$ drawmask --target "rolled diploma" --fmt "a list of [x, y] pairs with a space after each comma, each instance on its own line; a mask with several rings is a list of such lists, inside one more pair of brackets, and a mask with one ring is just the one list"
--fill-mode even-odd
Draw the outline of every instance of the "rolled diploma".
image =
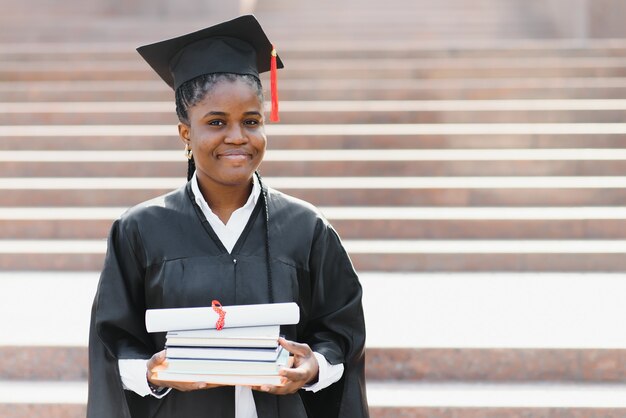
[[[299, 323], [299, 307], [295, 302], [284, 303], [222, 306], [223, 311], [226, 312], [224, 328], [272, 325], [290, 325]], [[163, 332], [179, 330], [208, 329], [215, 329], [217, 321], [219, 317], [212, 307], [191, 308], [150, 309], [146, 311], [145, 320], [147, 332]]]

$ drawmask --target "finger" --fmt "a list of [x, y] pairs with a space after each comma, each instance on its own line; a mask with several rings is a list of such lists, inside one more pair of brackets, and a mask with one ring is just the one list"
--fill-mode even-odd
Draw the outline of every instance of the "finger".
[[310, 374], [308, 371], [302, 368], [295, 368], [293, 369], [282, 369], [279, 371], [279, 375], [285, 378], [289, 382], [306, 382], [307, 378]]
[[278, 395], [289, 393], [291, 392], [288, 392], [284, 391], [284, 386], [275, 386], [264, 385], [260, 386], [257, 386], [252, 389], [271, 394]]
[[280, 395], [291, 394], [296, 393], [303, 385], [302, 383], [288, 382], [278, 386], [264, 386], [266, 385], [260, 387], [260, 391], [276, 395]]
[[221, 385], [203, 382], [186, 382], [170, 381], [154, 380], [153, 383], [154, 384], [161, 387], [167, 387], [175, 389], [181, 391], [185, 392], [198, 390], [215, 388], [223, 385]]
[[165, 362], [166, 358], [166, 352], [167, 351], [163, 350], [157, 353], [156, 353], [148, 360], [147, 365], [148, 370], [150, 370], [156, 366]]
[[172, 383], [171, 387], [177, 390], [182, 391], [186, 391], [184, 392], [191, 391], [205, 389], [207, 388], [207, 384], [202, 382], [186, 383], [182, 383], [178, 382], [176, 383]]
[[277, 390], [278, 386], [268, 385], [259, 385], [257, 386], [252, 386], [250, 387], [252, 390], [273, 394], [278, 394]]
[[159, 387], [166, 387], [174, 389], [185, 392], [194, 390], [203, 389], [204, 387], [201, 382], [187, 383], [189, 382], [174, 382], [170, 381], [152, 380], [152, 384]]
[[281, 383], [278, 385], [269, 385], [267, 384], [263, 385], [251, 386], [250, 388], [253, 390], [269, 393], [276, 394], [281, 394], [282, 388], [287, 384], [291, 384], [288, 379], [284, 378], [281, 378]]
[[312, 351], [311, 348], [306, 344], [299, 343], [280, 337], [278, 341], [281, 346], [291, 353], [296, 355], [305, 356], [313, 352]]

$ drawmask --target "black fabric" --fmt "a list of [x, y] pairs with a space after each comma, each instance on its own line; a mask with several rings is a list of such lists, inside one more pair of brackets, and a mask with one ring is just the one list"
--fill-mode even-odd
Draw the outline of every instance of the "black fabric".
[[[117, 359], [147, 358], [164, 348], [165, 333], [147, 334], [144, 323], [145, 309], [154, 308], [209, 306], [212, 299], [218, 299], [223, 305], [268, 303], [264, 221], [260, 198], [247, 226], [230, 254], [225, 250], [194, 201], [189, 182], [185, 187], [130, 210], [113, 224], [108, 241], [108, 249], [93, 308], [90, 335], [88, 418], [149, 418], [234, 417], [234, 388], [228, 387], [183, 393], [173, 390], [161, 400], [148, 396], [144, 398], [123, 389], [117, 365]], [[279, 396], [253, 391], [259, 418], [359, 418], [368, 416], [364, 377], [364, 349], [365, 333], [359, 280], [336, 232], [311, 205], [270, 189], [267, 193], [271, 219], [269, 233], [272, 247], [271, 262], [275, 302], [298, 302], [301, 318], [299, 325], [282, 327], [285, 338], [309, 344], [313, 350], [323, 354], [331, 364], [344, 363], [344, 375], [340, 381], [315, 394], [302, 390], [295, 394]]]
[[[165, 82], [175, 90], [183, 83], [204, 74], [217, 73], [250, 74], [258, 78], [259, 74], [270, 70], [271, 54], [273, 47], [255, 17], [250, 14], [188, 34], [137, 48], [139, 53]], [[277, 68], [283, 68], [283, 62], [277, 56]]]

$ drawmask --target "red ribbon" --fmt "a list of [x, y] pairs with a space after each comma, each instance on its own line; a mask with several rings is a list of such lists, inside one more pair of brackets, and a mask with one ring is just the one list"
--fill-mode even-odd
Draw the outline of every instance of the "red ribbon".
[[217, 300], [213, 300], [212, 303], [212, 307], [214, 311], [219, 315], [218, 319], [216, 323], [216, 329], [221, 331], [224, 327], [225, 319], [226, 312], [222, 309], [222, 307], [221, 303]]

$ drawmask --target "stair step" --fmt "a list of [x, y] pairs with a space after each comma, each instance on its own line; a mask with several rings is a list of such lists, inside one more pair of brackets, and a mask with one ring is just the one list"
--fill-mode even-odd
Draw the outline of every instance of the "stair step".
[[[514, 416], [522, 416], [526, 418], [561, 418], [565, 417], [588, 418], [622, 418], [626, 412], [623, 408], [526, 408], [522, 407], [502, 408], [459, 408], [437, 407], [430, 408], [410, 407], [384, 407], [370, 406], [370, 418], [498, 418]], [[85, 418], [86, 410], [85, 405], [66, 404], [62, 405], [56, 404], [0, 404], [0, 414], [5, 418]]]
[[[281, 126], [290, 125], [323, 123], [344, 124], [396, 124], [473, 123], [590, 123], [619, 123], [626, 118], [626, 110], [570, 110], [544, 111], [540, 109], [523, 111], [453, 111], [376, 111], [323, 113], [314, 111], [308, 113], [283, 111], [281, 108]], [[92, 125], [115, 124], [119, 125], [154, 124], [168, 122], [174, 127], [179, 121], [171, 108], [168, 112], [148, 112], [144, 114], [130, 113], [35, 113], [0, 113], [0, 125], [60, 125], [77, 124]]]
[[584, 418], [621, 418], [626, 414], [626, 410], [622, 408], [558, 408], [514, 407], [504, 408], [490, 407], [482, 408], [478, 407], [466, 408], [434, 407], [373, 407], [369, 409], [371, 418], [492, 418], [513, 417], [536, 418], [561, 418], [565, 417]]
[[[375, 254], [458, 254], [514, 254], [518, 253], [541, 254], [574, 254], [579, 253], [602, 254], [617, 254], [626, 253], [626, 240], [402, 240], [344, 240], [344, 245], [349, 253], [354, 254], [370, 253]], [[45, 252], [56, 254], [104, 254], [106, 250], [106, 243], [101, 240], [0, 240], [0, 254], [23, 254]]]
[[[357, 64], [352, 68], [315, 68], [320, 63], [307, 63], [306, 67], [299, 69], [295, 68], [281, 71], [281, 77], [286, 80], [308, 79], [313, 77], [326, 78], [349, 78], [353, 77], [374, 80], [390, 78], [448, 79], [475, 78], [494, 78], [527, 77], [553, 78], [558, 77], [626, 77], [626, 64], [620, 63], [613, 66], [603, 62], [598, 62], [595, 67], [531, 68], [448, 68], [443, 63], [441, 67], [430, 69], [393, 67], [393, 63], [389, 64], [389, 68], [368, 68], [371, 61]], [[118, 67], [107, 69], [95, 65], [91, 68], [80, 69], [66, 68], [62, 71], [52, 68], [47, 64], [42, 68], [34, 65], [32, 69], [6, 69], [0, 68], [0, 81], [63, 81], [80, 80], [85, 81], [108, 80], [133, 80], [137, 81], [156, 80], [156, 76], [145, 69], [126, 69]]]
[[[623, 349], [626, 345], [626, 335], [614, 331], [621, 328], [623, 308], [622, 297], [626, 288], [624, 274], [541, 274], [537, 273], [395, 274], [362, 270], [360, 277], [364, 292], [364, 308], [368, 333], [367, 348], [415, 349], [423, 348], [476, 349]], [[66, 270], [57, 272], [20, 272], [3, 269], [0, 282], [3, 298], [0, 311], [3, 317], [21, 317], [20, 322], [2, 322], [2, 346], [86, 346], [89, 314], [98, 279], [97, 272], [78, 273]], [[572, 361], [587, 362], [609, 374], [623, 371], [624, 363], [619, 363], [619, 351], [603, 359], [602, 355], [581, 355]], [[12, 296], [28, 294], [33, 300], [26, 306], [21, 299]], [[381, 302], [385, 304], [386, 315], [380, 315]], [[551, 359], [546, 352], [547, 364], [562, 361]], [[64, 323], [64, 333], [57, 332], [59, 323]], [[397, 329], [406, 329], [412, 332], [400, 333]], [[574, 369], [560, 374], [578, 373]], [[349, 251], [351, 246], [349, 240], [346, 244]], [[594, 356], [599, 362], [593, 365]]]
[[86, 405], [82, 404], [67, 404], [53, 403], [49, 404], [35, 403], [0, 403], [0, 416], [7, 418], [84, 418], [86, 415]]
[[[295, 112], [321, 112], [325, 113], [344, 112], [423, 112], [442, 111], [446, 112], [489, 111], [524, 111], [529, 110], [542, 111], [565, 110], [626, 110], [626, 100], [613, 99], [595, 100], [586, 100], [405, 100], [333, 101], [281, 101], [281, 111], [286, 113]], [[137, 102], [40, 102], [20, 103], [0, 102], [0, 113], [41, 113], [45, 114], [54, 113], [103, 113], [107, 114], [128, 113], [161, 113], [172, 112], [175, 107], [173, 103], [160, 101], [149, 102], [141, 101]]]
[[[413, 100], [361, 101], [281, 101], [282, 122], [288, 124], [322, 123], [326, 124], [339, 123], [350, 124], [361, 123], [430, 123], [541, 122], [621, 122], [626, 108], [626, 100], [588, 100], [431, 100], [417, 101]], [[173, 102], [148, 102], [70, 102], [0, 103], [0, 125], [81, 124], [157, 124], [168, 120], [173, 124], [177, 123]]]
[[[615, 149], [586, 148], [577, 149], [386, 149], [267, 150], [261, 170], [264, 174], [270, 176], [367, 176], [373, 173], [384, 177], [405, 176], [568, 176], [619, 176], [626, 173], [626, 149]], [[105, 177], [113, 173], [121, 177], [178, 177], [187, 168], [180, 150], [142, 150], [138, 153], [129, 150], [67, 151], [26, 151], [22, 150], [0, 151], [0, 177]]]
[[[366, 348], [366, 379], [371, 380], [421, 381], [432, 382], [553, 382], [622, 383], [626, 370], [626, 349], [577, 349], [487, 348]], [[87, 379], [87, 348], [83, 346], [30, 346], [0, 346], [0, 380], [46, 380], [67, 381]]]
[[[411, 160], [409, 155], [404, 161], [351, 161], [331, 160], [326, 162], [320, 161], [272, 161], [269, 157], [261, 164], [260, 171], [264, 176], [279, 177], [295, 176], [306, 177], [368, 176], [374, 173], [382, 178], [388, 177], [411, 176], [439, 177], [486, 176], [619, 176], [626, 174], [626, 162], [618, 157], [614, 160], [563, 160], [559, 161], [533, 160], [499, 160], [483, 161], [479, 159], [470, 161], [437, 161]], [[0, 177], [7, 178], [79, 177], [84, 178], [108, 177], [112, 174], [125, 178], [162, 177], [181, 177], [186, 174], [187, 164], [181, 150], [173, 151], [176, 161], [158, 162], [126, 162], [127, 157], [137, 157], [137, 161], [142, 160], [149, 151], [140, 150], [135, 152], [127, 151], [125, 157], [116, 161], [89, 162], [78, 160], [69, 164], [61, 160], [44, 162], [26, 161], [6, 161], [0, 156]], [[14, 151], [15, 159], [20, 158], [19, 151]]]
[[[626, 149], [603, 149], [597, 148], [579, 149], [414, 149], [316, 149], [300, 150], [267, 150], [263, 162], [335, 162], [375, 162], [379, 161], [402, 162], [422, 162], [435, 161], [439, 162], [476, 161], [484, 162], [497, 161], [626, 161]], [[33, 151], [0, 151], [0, 162], [58, 162], [62, 163], [73, 162], [180, 162], [181, 150], [142, 150], [140, 154], [127, 150], [101, 150], [93, 151], [83, 150], [79, 151], [73, 150], [51, 151], [47, 150]]]
[[[328, 190], [338, 189], [345, 190], [378, 189], [389, 190], [450, 189], [556, 189], [560, 190], [575, 189], [621, 189], [626, 187], [626, 176], [529, 176], [469, 177], [419, 177], [415, 176], [389, 177], [300, 177], [291, 176], [287, 177], [265, 177], [264, 182], [277, 189], [315, 190], [319, 189]], [[88, 178], [66, 177], [45, 177], [41, 178], [25, 177], [0, 178], [0, 190], [131, 190], [135, 189], [150, 190], [174, 189], [183, 185], [186, 181], [178, 177], [102, 177]]]
[[[482, 77], [626, 77], [626, 57], [546, 57], [541, 59], [529, 58], [477, 58], [375, 59], [301, 59], [292, 61], [280, 74], [284, 80], [307, 78], [337, 78], [341, 79], [360, 78], [373, 79], [388, 78], [451, 79]], [[3, 61], [0, 65], [0, 80], [7, 81], [100, 80], [156, 80], [157, 76], [148, 70], [147, 66], [137, 55], [133, 60], [113, 61], [78, 61], [69, 66], [65, 62]]]
[[[538, 39], [516, 39], [508, 40], [488, 39], [476, 40], [459, 38], [454, 40], [438, 39], [380, 39], [366, 43], [346, 37], [329, 42], [317, 39], [295, 38], [281, 40], [280, 54], [302, 58], [323, 57], [336, 57], [353, 58], [347, 53], [362, 54], [372, 54], [379, 57], [387, 53], [417, 54], [427, 56], [452, 55], [456, 57], [473, 56], [545, 56], [553, 57], [561, 55], [568, 57], [579, 55], [618, 56], [626, 55], [626, 42], [622, 39], [603, 39], [599, 38], [581, 39], [554, 38]], [[137, 43], [122, 40], [96, 41], [87, 41], [65, 40], [61, 42], [46, 41], [42, 42], [0, 43], [0, 55], [25, 59], [31, 57], [46, 59], [68, 61], [74, 57], [80, 60], [90, 59], [97, 60], [106, 60], [117, 57], [123, 58], [135, 57]], [[409, 55], [402, 55], [405, 59]]]
[[626, 403], [622, 397], [626, 392], [626, 385], [619, 385], [539, 384], [528, 385], [518, 384], [469, 384], [397, 383], [389, 382], [379, 383], [371, 382], [368, 386], [368, 400], [372, 406], [414, 407], [483, 408], [588, 408], [626, 408]]
[[[394, 136], [437, 135], [480, 135], [484, 136], [503, 135], [596, 135], [600, 134], [611, 135], [626, 135], [626, 123], [605, 123], [601, 124], [585, 123], [503, 123], [496, 124], [482, 123], [453, 123], [451, 124], [306, 124], [284, 125], [267, 125], [265, 129], [268, 136], [348, 136], [352, 135], [367, 136]], [[42, 136], [48, 137], [113, 136], [131, 137], [136, 136], [175, 136], [175, 126], [170, 125], [9, 125], [0, 127], [0, 137], [19, 137]]]
[[[280, 188], [281, 191], [319, 206], [387, 206], [391, 204], [399, 206], [426, 206], [473, 207], [496, 206], [517, 207], [536, 206], [557, 207], [580, 206], [626, 206], [626, 191], [620, 187], [597, 188], [537, 188], [531, 187], [508, 189], [470, 188], [459, 186], [458, 188], [392, 189], [323, 189]], [[129, 207], [170, 192], [173, 188], [164, 186], [152, 189], [107, 189], [104, 182], [101, 190], [79, 189], [32, 189], [26, 190], [14, 188], [7, 189], [2, 193], [0, 201], [4, 207], [46, 206], [59, 207], [74, 206], [87, 207], [120, 206]], [[179, 186], [184, 184], [185, 176], [181, 173]]]
[[[341, 58], [345, 59], [360, 58], [380, 59], [397, 58], [463, 58], [576, 57], [591, 57], [626, 56], [626, 43], [620, 39], [591, 39], [581, 40], [571, 39], [511, 40], [504, 42], [493, 40], [454, 40], [432, 39], [428, 40], [410, 39], [396, 40], [380, 39], [365, 43], [343, 38], [330, 42], [322, 40], [282, 39], [278, 46], [280, 55], [288, 62], [301, 59]], [[64, 61], [62, 62], [124, 60], [135, 59], [137, 43], [123, 42], [66, 42], [26, 43], [19, 44], [9, 43], [0, 43], [0, 57], [9, 61]]]
[[[348, 149], [267, 150], [260, 170], [267, 176], [367, 176], [375, 173], [379, 176], [391, 177], [398, 176], [520, 176], [617, 176], [626, 173], [626, 149], [603, 149], [597, 148], [575, 149], [543, 149]], [[65, 151], [55, 150], [28, 151], [22, 150], [0, 151], [0, 177], [105, 177], [113, 173], [121, 177], [178, 177], [187, 168], [181, 150], [147, 150], [138, 152], [129, 150]]]
[[[506, 253], [494, 255], [483, 253], [458, 254], [450, 253], [400, 253], [359, 252], [352, 255], [351, 259], [356, 269], [383, 272], [486, 272], [494, 271], [509, 272], [626, 272], [626, 264], [624, 253], [614, 253], [610, 252], [589, 254], [582, 251], [578, 253]], [[51, 253], [46, 250], [42, 252], [14, 253], [0, 253], [0, 269], [8, 271], [39, 270], [62, 271], [68, 270], [79, 271], [89, 271], [102, 268], [105, 254], [84, 252], [68, 253]], [[56, 240], [51, 246], [56, 246]]]
[[87, 392], [87, 384], [83, 381], [77, 381], [73, 382], [67, 381], [62, 382], [48, 381], [31, 382], [29, 381], [0, 381], [0, 389], [3, 393], [0, 396], [0, 404], [44, 404], [68, 404], [81, 405], [86, 404]]
[[[539, 149], [562, 148], [574, 149], [611, 148], [619, 149], [626, 147], [626, 135], [615, 133], [578, 135], [574, 134], [496, 134], [492, 135], [466, 134], [386, 135], [310, 135], [305, 131], [296, 135], [303, 140], [294, 140], [294, 136], [282, 135], [269, 135], [272, 150], [289, 149], [293, 150], [324, 149], [455, 149], [512, 149], [535, 148]], [[129, 135], [100, 135], [94, 132], [83, 135], [64, 136], [62, 132], [51, 135], [37, 135], [42, 132], [35, 132], [31, 135], [0, 135], [0, 150], [118, 150], [171, 150], [180, 152], [182, 142], [174, 131], [168, 135], [156, 136], [129, 131]]]
[[[486, 418], [507, 416], [544, 417], [570, 416], [601, 417], [618, 417], [626, 411], [626, 403], [623, 399], [626, 392], [626, 385], [542, 384], [527, 385], [513, 384], [437, 384], [433, 383], [415, 384], [388, 382], [383, 383], [369, 382], [367, 388], [367, 396], [373, 418], [392, 417], [453, 417], [466, 418], [479, 416]], [[47, 410], [46, 417], [77, 417], [85, 412], [87, 385], [83, 382], [13, 382], [1, 382], [0, 412], [6, 412], [3, 416], [10, 418], [23, 417], [26, 411], [32, 416], [40, 416], [41, 412]]]
[[[595, 220], [621, 220], [626, 218], [626, 212], [620, 207], [566, 207], [562, 208], [524, 207], [470, 207], [466, 208], [450, 207], [395, 207], [322, 207], [318, 208], [327, 218], [334, 222], [344, 220], [401, 220], [405, 221], [414, 220], [432, 221], [443, 220]], [[71, 220], [102, 220], [111, 222], [123, 213], [128, 208], [122, 207], [21, 207], [19, 208], [0, 208], [0, 221], [44, 220], [48, 221]]]
[[[613, 77], [607, 78], [496, 78], [445, 80], [432, 79], [428, 80], [397, 79], [367, 80], [352, 79], [348, 80], [280, 80], [281, 100], [398, 100], [511, 99], [622, 99], [626, 88], [624, 78]], [[169, 101], [173, 100], [173, 93], [160, 81], [56, 81], [0, 82], [0, 100], [7, 102], [67, 101]]]
[[[320, 209], [344, 239], [554, 239], [626, 239], [626, 212], [621, 207], [525, 208], [455, 208], [437, 207], [431, 208], [409, 207], [355, 207], [351, 208], [328, 207]], [[105, 239], [114, 219], [124, 212], [126, 208], [18, 207], [14, 208], [0, 208], [0, 239]]]
[[[417, 239], [421, 240], [436, 239], [464, 239], [468, 240], [511, 239], [626, 239], [626, 220], [620, 215], [615, 219], [588, 220], [590, 219], [568, 220], [545, 219], [541, 220], [479, 220], [469, 219], [447, 220], [365, 219], [355, 220], [351, 219], [339, 220], [330, 219], [334, 227], [343, 239]], [[113, 220], [8, 220], [0, 219], [0, 239], [39, 240], [106, 239]], [[24, 208], [14, 208], [19, 211]]]

